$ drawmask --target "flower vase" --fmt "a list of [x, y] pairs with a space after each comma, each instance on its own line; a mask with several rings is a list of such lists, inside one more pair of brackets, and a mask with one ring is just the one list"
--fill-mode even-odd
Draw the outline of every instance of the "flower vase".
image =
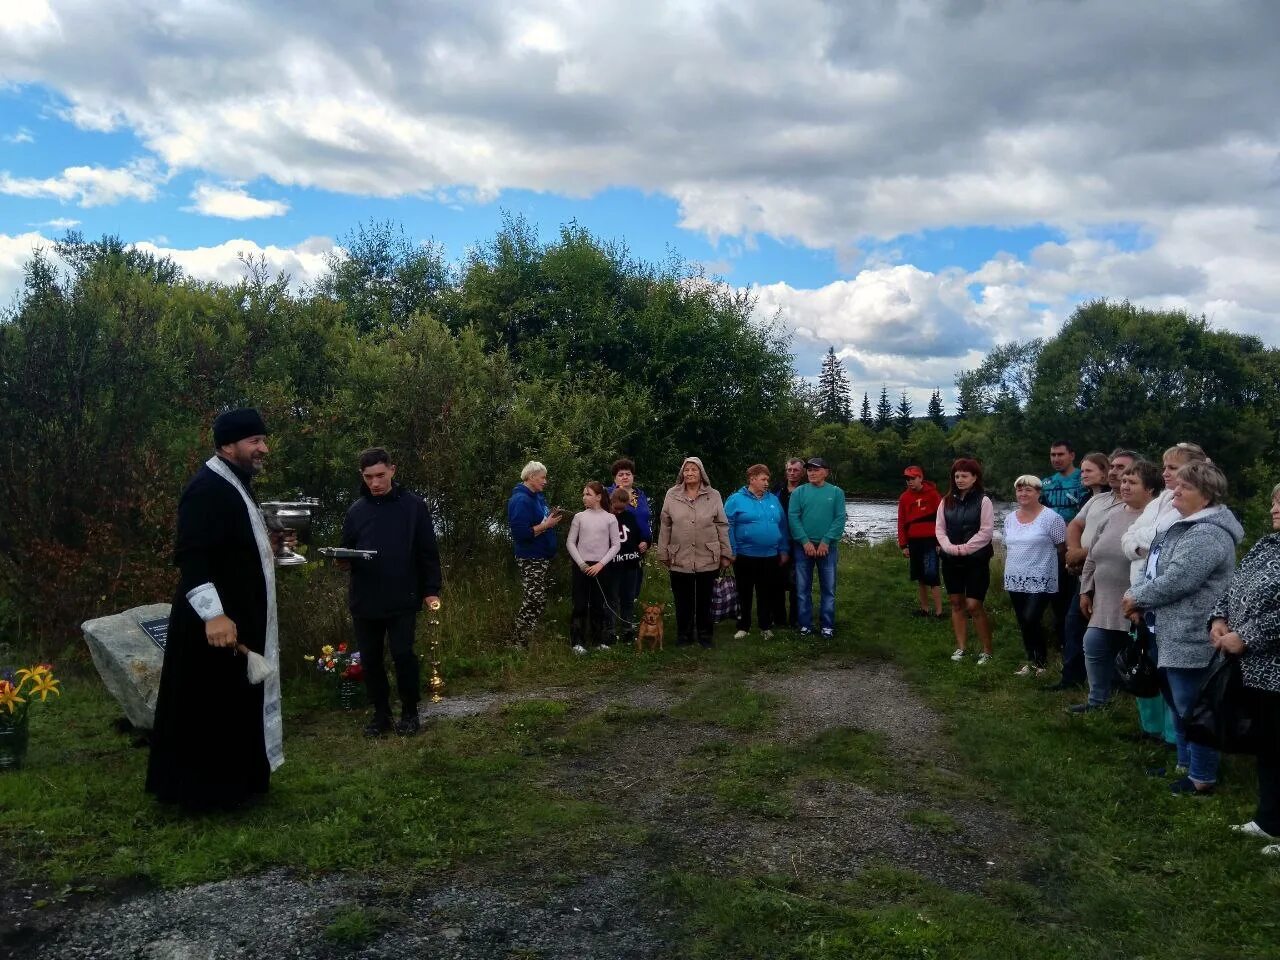
[[24, 712], [18, 720], [0, 719], [0, 771], [20, 768], [25, 760], [29, 741], [29, 713]]
[[350, 679], [340, 679], [338, 683], [338, 702], [342, 710], [351, 711], [363, 706], [364, 698], [363, 681]]

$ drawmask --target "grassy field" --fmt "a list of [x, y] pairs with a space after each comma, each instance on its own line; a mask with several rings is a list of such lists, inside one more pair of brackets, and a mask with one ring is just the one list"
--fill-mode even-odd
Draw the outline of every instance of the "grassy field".
[[[114, 726], [119, 711], [90, 674], [66, 678], [64, 698], [35, 713], [28, 768], [0, 776], [0, 847], [4, 852], [3, 886], [36, 883], [53, 903], [82, 891], [183, 885], [284, 866], [303, 873], [352, 872], [409, 886], [464, 868], [514, 874], [530, 863], [571, 876], [627, 854], [650, 862], [647, 895], [667, 912], [675, 955], [697, 957], [1261, 958], [1280, 955], [1280, 866], [1226, 828], [1252, 815], [1254, 782], [1250, 760], [1227, 759], [1223, 786], [1213, 798], [1175, 797], [1143, 771], [1164, 753], [1120, 739], [1137, 728], [1131, 701], [1083, 718], [1064, 714], [1070, 695], [1044, 693], [1014, 674], [1021, 653], [1016, 628], [1002, 596], [993, 599], [997, 659], [988, 667], [952, 663], [949, 625], [907, 617], [914, 601], [901, 558], [891, 548], [844, 547], [841, 557], [837, 641], [820, 647], [781, 637], [772, 644], [732, 642], [723, 625], [714, 652], [673, 650], [643, 659], [626, 650], [576, 660], [550, 639], [526, 658], [453, 636], [443, 644], [448, 693], [538, 691], [536, 695], [478, 715], [433, 723], [415, 740], [365, 742], [356, 716], [335, 711], [314, 677], [295, 678], [286, 686], [286, 762], [265, 801], [242, 814], [185, 819], [156, 806], [140, 793], [147, 754]], [[974, 891], [959, 892], [892, 862], [875, 863], [844, 879], [783, 875], [740, 862], [715, 865], [654, 853], [662, 838], [628, 813], [558, 788], [555, 771], [596, 754], [628, 731], [659, 724], [678, 731], [716, 731], [683, 761], [721, 815], [786, 823], [805, 785], [832, 781], [890, 793], [907, 787], [919, 801], [906, 818], [944, 848], [959, 828], [950, 810], [973, 801], [998, 812], [1020, 864]], [[776, 740], [779, 701], [749, 684], [749, 678], [804, 670], [816, 663], [891, 663], [938, 717], [939, 739], [953, 762], [941, 770], [868, 730], [836, 727], [796, 741]], [[582, 707], [575, 694], [605, 685], [612, 689], [657, 685], [680, 693], [675, 708]], [[350, 910], [334, 920], [333, 942], [359, 942], [397, 919]], [[651, 576], [645, 593], [660, 594], [662, 577]]]

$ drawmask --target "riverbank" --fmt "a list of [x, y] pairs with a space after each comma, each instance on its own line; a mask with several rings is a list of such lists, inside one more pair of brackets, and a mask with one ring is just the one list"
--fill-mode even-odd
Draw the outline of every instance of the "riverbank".
[[1223, 790], [1210, 799], [1175, 798], [1142, 772], [1164, 753], [1118, 739], [1135, 728], [1131, 702], [1086, 718], [1066, 716], [1064, 695], [1042, 693], [1011, 673], [1019, 661], [1016, 629], [1002, 597], [995, 601], [996, 660], [990, 667], [951, 663], [948, 624], [910, 618], [913, 595], [899, 555], [887, 546], [841, 548], [837, 641], [820, 647], [787, 638], [734, 642], [723, 624], [712, 653], [670, 649], [655, 657], [622, 650], [578, 659], [550, 645], [524, 660], [478, 658], [416, 739], [365, 742], [356, 716], [332, 710], [315, 686], [294, 684], [286, 696], [286, 762], [264, 802], [242, 813], [185, 820], [152, 805], [140, 792], [145, 755], [112, 725], [118, 710], [84, 677], [53, 708], [36, 714], [29, 768], [0, 777], [0, 838], [8, 862], [0, 902], [1, 946], [31, 956], [304, 956], [847, 957], [1262, 957], [1274, 955], [1280, 870], [1225, 827], [1252, 815], [1251, 764], [1228, 759]]

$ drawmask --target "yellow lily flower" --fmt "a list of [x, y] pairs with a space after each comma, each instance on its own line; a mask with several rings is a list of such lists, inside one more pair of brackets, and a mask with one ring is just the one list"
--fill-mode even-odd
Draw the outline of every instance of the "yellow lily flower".
[[39, 693], [42, 703], [46, 700], [48, 694], [53, 693], [60, 696], [59, 682], [48, 674], [38, 676], [30, 691], [31, 697]]
[[322, 653], [326, 658], [333, 654], [335, 648], [331, 645], [326, 645], [322, 647]]
[[0, 685], [0, 708], [7, 708], [10, 714], [15, 712], [17, 704], [25, 703], [24, 699], [18, 695], [18, 688], [9, 683], [5, 682]]

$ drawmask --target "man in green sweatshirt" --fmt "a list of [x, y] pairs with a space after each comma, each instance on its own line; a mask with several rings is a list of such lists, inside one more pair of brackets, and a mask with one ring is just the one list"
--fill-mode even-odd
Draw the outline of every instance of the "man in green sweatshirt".
[[788, 516], [796, 575], [799, 632], [802, 637], [812, 636], [812, 585], [814, 569], [817, 569], [820, 592], [820, 623], [822, 638], [827, 639], [834, 637], [835, 590], [838, 544], [844, 532], [846, 519], [844, 491], [826, 481], [830, 471], [825, 460], [815, 456], [805, 463], [808, 482], [792, 492], [788, 508]]

